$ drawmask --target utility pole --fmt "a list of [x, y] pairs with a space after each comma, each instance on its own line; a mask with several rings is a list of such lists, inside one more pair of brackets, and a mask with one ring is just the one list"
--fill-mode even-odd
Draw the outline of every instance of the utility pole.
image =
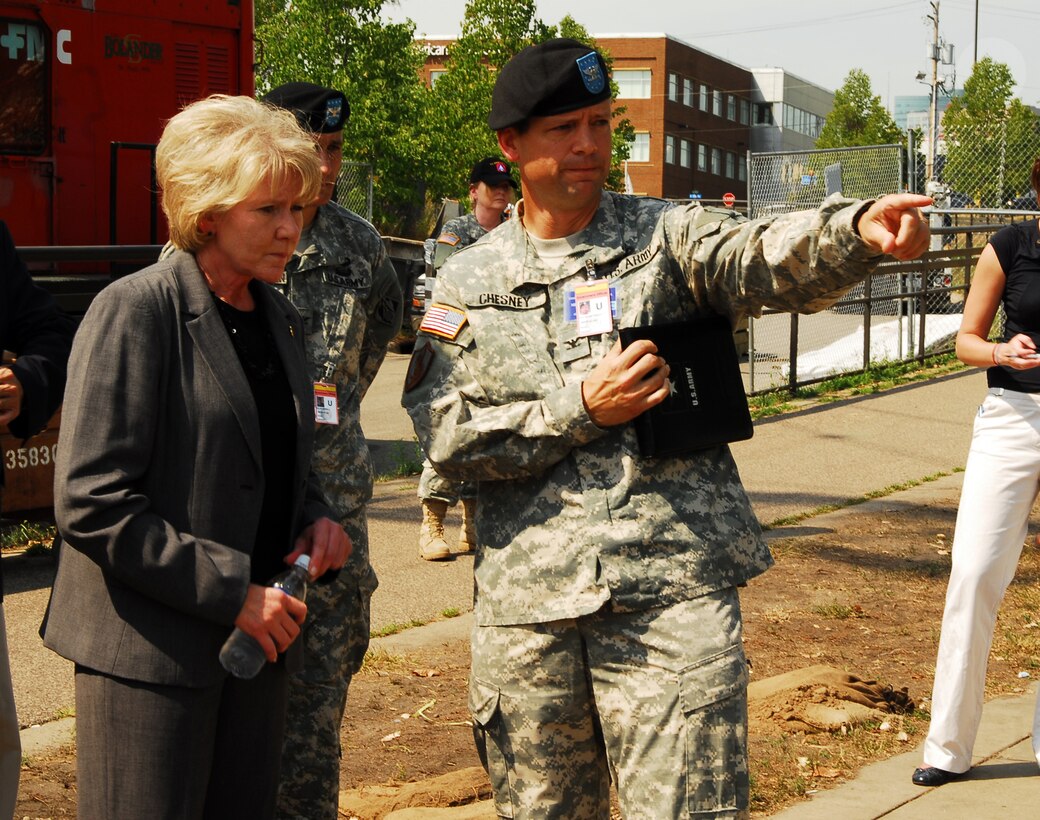
[[928, 148], [926, 163], [926, 182], [934, 181], [934, 170], [936, 151], [938, 71], [940, 56], [939, 25], [939, 0], [931, 0], [930, 4], [933, 13], [927, 17], [933, 22], [933, 36], [930, 49], [931, 69]]
[[978, 36], [979, 1], [980, 0], [975, 0], [974, 38], [973, 67], [977, 62]]

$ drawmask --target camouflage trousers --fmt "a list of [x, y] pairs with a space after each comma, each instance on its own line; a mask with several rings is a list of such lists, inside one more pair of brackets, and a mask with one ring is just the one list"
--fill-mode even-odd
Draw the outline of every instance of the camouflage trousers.
[[608, 606], [594, 614], [570, 620], [519, 626], [476, 626], [473, 631], [470, 702], [478, 751], [492, 781], [498, 817], [606, 820], [609, 816], [609, 782], [615, 780], [625, 820], [676, 818], [747, 818], [749, 785], [747, 758], [747, 666], [741, 643], [741, 618], [737, 591], [731, 588], [669, 606], [635, 613], [615, 613]]
[[422, 501], [430, 499], [444, 501], [453, 507], [461, 498], [470, 499], [477, 497], [477, 488], [474, 482], [452, 480], [444, 478], [437, 474], [428, 459], [424, 459], [418, 487], [418, 496]]
[[[282, 820], [336, 820], [338, 814], [339, 780], [341, 758], [340, 733], [350, 680], [362, 665], [370, 638], [370, 599], [378, 583], [366, 560], [366, 566], [353, 574], [349, 563], [332, 583], [311, 585], [306, 601], [309, 612], [301, 638], [304, 642], [303, 670], [291, 675], [276, 816]], [[341, 521], [359, 554], [367, 555], [367, 519], [362, 508]]]

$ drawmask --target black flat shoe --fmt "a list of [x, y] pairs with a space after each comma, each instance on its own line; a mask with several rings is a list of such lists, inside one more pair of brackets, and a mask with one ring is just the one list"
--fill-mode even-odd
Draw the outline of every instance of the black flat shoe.
[[961, 777], [965, 774], [952, 772], [936, 767], [922, 767], [916, 769], [913, 773], [912, 778], [912, 782], [917, 785], [927, 787], [936, 787]]

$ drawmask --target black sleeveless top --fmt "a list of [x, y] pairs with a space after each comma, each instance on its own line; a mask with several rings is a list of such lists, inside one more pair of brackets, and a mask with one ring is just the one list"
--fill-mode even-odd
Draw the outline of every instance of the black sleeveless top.
[[[1006, 284], [1002, 299], [1006, 318], [1004, 332], [1000, 339], [1005, 342], [1020, 332], [1030, 336], [1040, 350], [1040, 228], [1036, 219], [1010, 224], [996, 232], [990, 241], [1006, 277]], [[1000, 366], [988, 368], [987, 377], [989, 387], [1001, 387], [1027, 393], [1040, 392], [1040, 368], [1022, 371]]]

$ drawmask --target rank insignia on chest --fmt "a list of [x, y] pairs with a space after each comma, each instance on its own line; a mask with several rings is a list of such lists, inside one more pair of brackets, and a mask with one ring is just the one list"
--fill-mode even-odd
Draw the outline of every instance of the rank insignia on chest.
[[451, 341], [455, 341], [467, 320], [466, 314], [461, 310], [445, 305], [433, 303], [427, 310], [420, 326], [419, 330]]

